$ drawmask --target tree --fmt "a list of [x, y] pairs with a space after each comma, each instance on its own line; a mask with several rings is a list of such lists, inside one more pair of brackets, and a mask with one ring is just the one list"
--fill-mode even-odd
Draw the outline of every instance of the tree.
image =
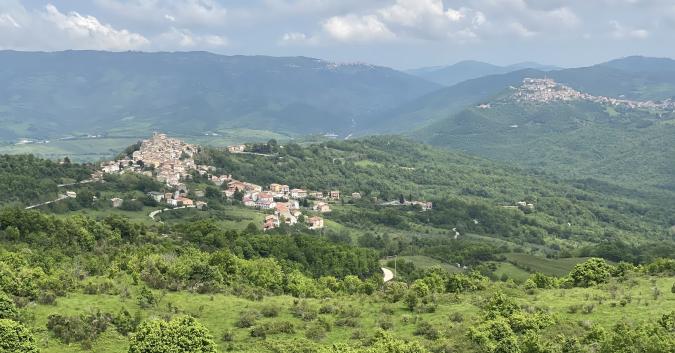
[[136, 333], [131, 336], [130, 341], [129, 353], [213, 353], [217, 352], [215, 343], [209, 331], [192, 317], [186, 316], [172, 319], [171, 321], [153, 320], [142, 323], [139, 327]]
[[0, 319], [16, 320], [18, 313], [14, 303], [11, 298], [4, 293], [5, 292], [0, 292]]
[[31, 332], [24, 326], [18, 322], [6, 319], [0, 319], [0, 352], [7, 353], [35, 353], [39, 352]]
[[576, 265], [569, 275], [575, 286], [583, 287], [587, 287], [606, 282], [610, 278], [613, 271], [613, 266], [609, 265], [605, 260], [598, 258], [592, 258], [584, 262]]

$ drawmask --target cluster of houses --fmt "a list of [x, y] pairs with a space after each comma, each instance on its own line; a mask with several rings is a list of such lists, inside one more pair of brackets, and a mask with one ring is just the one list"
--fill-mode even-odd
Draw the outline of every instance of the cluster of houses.
[[413, 201], [405, 200], [402, 202], [399, 200], [393, 200], [395, 201], [385, 202], [380, 204], [380, 205], [385, 206], [418, 206], [424, 211], [430, 210], [434, 207], [432, 202], [424, 201]]
[[520, 201], [515, 203], [515, 205], [509, 205], [501, 206], [502, 208], [513, 209], [517, 209], [525, 211], [532, 211], [535, 209], [535, 205], [533, 203], [529, 203], [525, 201]]
[[[303, 189], [295, 188], [291, 189], [288, 185], [275, 183], [270, 184], [268, 188], [264, 191], [262, 186], [233, 179], [230, 179], [227, 183], [227, 188], [223, 193], [225, 197], [233, 198], [236, 193], [241, 193], [243, 204], [248, 207], [253, 207], [264, 210], [273, 210], [274, 214], [265, 218], [263, 225], [263, 230], [269, 230], [277, 228], [282, 223], [290, 225], [296, 224], [302, 215], [300, 203], [310, 199], [314, 200], [311, 209], [319, 213], [331, 213], [331, 208], [328, 201], [335, 201], [340, 200], [341, 195], [339, 190], [334, 190], [325, 194], [319, 191], [308, 191]], [[315, 216], [307, 218], [307, 224], [310, 229], [320, 229], [324, 227], [324, 222], [321, 217]], [[355, 193], [359, 198], [361, 194]]]
[[671, 111], [675, 110], [675, 101], [670, 99], [661, 101], [637, 101], [600, 96], [596, 96], [578, 91], [565, 85], [558, 83], [552, 79], [525, 78], [521, 86], [514, 91], [512, 98], [519, 102], [549, 103], [553, 102], [584, 101], [589, 101], [601, 104], [632, 109], [651, 109]]
[[[137, 173], [146, 175], [164, 183], [176, 191], [171, 193], [151, 192], [146, 194], [160, 204], [165, 204], [172, 207], [193, 207], [199, 209], [207, 208], [207, 202], [191, 200], [187, 195], [188, 189], [184, 181], [191, 179], [193, 171], [223, 189], [223, 196], [229, 198], [240, 197], [245, 206], [274, 211], [264, 219], [263, 230], [270, 230], [278, 227], [282, 224], [295, 225], [302, 216], [310, 229], [324, 229], [324, 220], [321, 216], [304, 217], [301, 211], [301, 204], [320, 214], [331, 213], [330, 203], [340, 200], [342, 195], [339, 190], [333, 190], [326, 193], [319, 191], [312, 191], [296, 188], [291, 189], [288, 185], [273, 183], [266, 189], [259, 185], [234, 179], [229, 175], [216, 175], [217, 167], [206, 165], [196, 165], [194, 157], [198, 150], [197, 146], [189, 144], [177, 139], [168, 137], [164, 134], [155, 133], [152, 138], [142, 141], [140, 148], [129, 157], [104, 163], [94, 177], [100, 178], [105, 174]], [[230, 153], [245, 153], [246, 145], [229, 145], [227, 149]], [[117, 208], [123, 206], [124, 200], [119, 198], [112, 198], [112, 207]], [[350, 195], [353, 200], [361, 199], [361, 193], [355, 192]], [[198, 198], [205, 196], [203, 191], [193, 192]], [[424, 209], [432, 208], [430, 203], [421, 203]], [[312, 200], [311, 207], [308, 200]]]
[[[170, 138], [164, 134], [155, 133], [152, 138], [142, 141], [139, 150], [133, 152], [130, 158], [126, 157], [120, 160], [105, 162], [101, 167], [101, 172], [109, 174], [119, 174], [127, 172], [141, 173], [151, 177], [155, 177], [158, 181], [163, 182], [172, 187], [180, 187], [183, 180], [188, 179], [191, 171], [196, 169], [195, 162], [193, 156], [197, 153], [198, 149], [195, 145], [188, 144], [178, 139]], [[152, 167], [153, 171], [147, 170], [147, 167]]]

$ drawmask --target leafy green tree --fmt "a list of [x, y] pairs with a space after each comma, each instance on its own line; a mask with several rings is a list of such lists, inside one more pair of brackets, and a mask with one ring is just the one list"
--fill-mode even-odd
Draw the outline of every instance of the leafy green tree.
[[22, 324], [12, 320], [4, 319], [0, 319], [0, 352], [7, 353], [38, 353], [39, 351], [36, 345], [33, 337], [30, 331], [24, 326]]
[[611, 276], [613, 270], [613, 266], [609, 265], [605, 260], [597, 258], [592, 258], [584, 262], [576, 265], [569, 275], [575, 286], [583, 287], [587, 287], [607, 282]]
[[8, 295], [3, 292], [0, 292], [0, 319], [17, 320], [18, 312], [14, 303], [12, 299]]
[[130, 341], [129, 353], [217, 353], [216, 345], [209, 331], [192, 317], [185, 316], [176, 318], [168, 322], [160, 320], [154, 320], [143, 322], [138, 328], [136, 333], [132, 334]]

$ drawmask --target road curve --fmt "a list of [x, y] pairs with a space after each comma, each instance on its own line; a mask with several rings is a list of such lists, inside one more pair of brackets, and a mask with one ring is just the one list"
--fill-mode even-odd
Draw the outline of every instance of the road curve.
[[383, 273], [383, 282], [385, 283], [392, 280], [394, 277], [394, 276], [393, 272], [389, 269], [383, 267], [381, 269]]

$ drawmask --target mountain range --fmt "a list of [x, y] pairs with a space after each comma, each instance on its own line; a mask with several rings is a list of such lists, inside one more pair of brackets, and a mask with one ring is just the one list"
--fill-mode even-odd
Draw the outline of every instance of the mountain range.
[[340, 64], [303, 57], [225, 56], [201, 52], [163, 53], [72, 51], [46, 53], [2, 51], [0, 55], [0, 130], [0, 138], [9, 139], [21, 137], [49, 137], [77, 133], [95, 134], [112, 133], [126, 135], [159, 130], [176, 133], [196, 133], [239, 127], [299, 134], [326, 132], [345, 132], [373, 113], [385, 110], [438, 89], [439, 85], [392, 69], [364, 64]]
[[511, 72], [527, 69], [533, 69], [543, 71], [548, 71], [562, 69], [559, 67], [539, 64], [534, 62], [524, 62], [506, 66], [500, 66], [478, 61], [466, 60], [447, 66], [440, 66], [419, 68], [405, 71], [408, 73], [445, 86], [451, 86], [464, 81], [490, 75], [505, 74]]
[[[525, 78], [549, 78], [583, 93], [595, 96], [640, 101], [675, 98], [675, 60], [661, 58], [627, 57], [587, 67], [560, 69], [529, 63], [502, 67], [476, 62], [466, 62], [443, 68], [417, 70], [407, 73], [368, 64], [341, 64], [305, 57], [227, 56], [201, 52], [165, 53], [70, 51], [49, 53], [0, 51], [0, 140], [15, 141], [20, 137], [47, 138], [80, 134], [98, 134], [112, 136], [144, 136], [155, 130], [184, 135], [247, 128], [294, 136], [331, 132], [340, 136], [391, 133], [403, 133], [429, 143], [527, 167], [541, 168], [569, 178], [593, 178], [632, 186], [646, 184], [661, 190], [674, 190], [675, 163], [671, 162], [675, 125], [671, 115], [647, 110], [618, 111], [594, 102], [554, 102], [550, 104], [526, 105], [505, 98], [510, 90], [521, 85]], [[446, 87], [429, 79], [450, 72], [450, 67], [463, 74], [484, 75]]]

